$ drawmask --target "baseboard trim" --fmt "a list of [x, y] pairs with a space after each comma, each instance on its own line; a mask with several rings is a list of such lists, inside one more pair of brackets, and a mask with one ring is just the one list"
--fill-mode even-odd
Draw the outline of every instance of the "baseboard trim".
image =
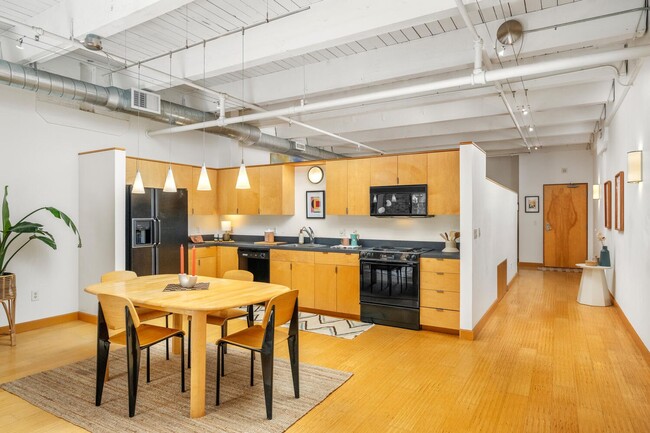
[[483, 316], [472, 330], [468, 330], [460, 329], [460, 339], [471, 341], [477, 339], [479, 334], [487, 322], [499, 303], [499, 300], [495, 300]]
[[78, 312], [78, 320], [89, 323], [93, 324], [97, 324], [97, 317], [98, 316], [87, 313], [82, 312]]
[[457, 329], [443, 328], [434, 326], [426, 325], [421, 325], [421, 329], [423, 330], [435, 332], [448, 334], [456, 336], [460, 335], [459, 334], [459, 330]]
[[299, 307], [299, 311], [327, 316], [360, 321], [360, 316], [352, 314], [336, 312], [305, 307]]
[[643, 357], [648, 365], [650, 365], [650, 351], [645, 345], [642, 340], [639, 336], [634, 328], [631, 324], [615, 298], [611, 296], [613, 306], [614, 306], [618, 313], [625, 327], [635, 343], [641, 352]]
[[519, 262], [518, 264], [519, 268], [535, 268], [543, 266], [543, 263], [527, 262]]
[[[50, 317], [27, 322], [17, 323], [16, 326], [16, 333], [21, 333], [26, 332], [59, 324], [71, 321], [74, 321], [78, 319], [78, 313], [76, 312]], [[8, 326], [0, 327], [0, 333], [6, 333], [9, 331]]]

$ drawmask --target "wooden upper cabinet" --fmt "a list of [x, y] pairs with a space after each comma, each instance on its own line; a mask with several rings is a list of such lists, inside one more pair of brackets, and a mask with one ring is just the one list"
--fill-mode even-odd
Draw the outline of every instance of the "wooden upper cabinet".
[[[370, 205], [370, 196], [369, 189], [370, 185], [371, 159], [353, 159], [348, 161], [348, 180], [347, 199], [348, 215], [369, 215]], [[331, 196], [328, 194], [327, 198], [329, 202]]]
[[172, 168], [174, 176], [175, 181], [177, 188], [183, 188], [187, 189], [188, 193], [188, 215], [192, 214], [194, 193], [194, 189], [192, 183], [192, 167], [185, 165], [172, 164]]
[[452, 151], [428, 153], [428, 215], [460, 214], [460, 176], [459, 151], [456, 150]]
[[247, 172], [251, 188], [244, 190], [236, 190], [237, 194], [237, 213], [243, 215], [258, 215], [260, 212], [260, 167], [247, 167]]
[[[144, 187], [149, 188], [163, 188], [165, 181], [169, 165], [168, 163], [143, 160], [139, 160], [139, 167]], [[126, 184], [133, 185], [138, 165], [138, 160], [135, 158], [127, 158], [126, 169]]]
[[293, 215], [295, 211], [295, 170], [293, 166], [281, 164], [259, 167], [259, 213], [262, 215]]
[[415, 154], [413, 155], [399, 155], [397, 158], [397, 173], [398, 171], [397, 182], [398, 185], [405, 185], [426, 184], [428, 175], [427, 171], [428, 165], [428, 161], [426, 155], [422, 154]]
[[398, 156], [388, 156], [384, 157], [371, 158], [370, 171], [370, 185], [372, 186], [397, 185], [398, 169]]
[[217, 198], [219, 213], [223, 215], [232, 215], [237, 214], [237, 191], [235, 188], [237, 176], [238, 176], [239, 168], [232, 168], [230, 169], [226, 169], [218, 170], [218, 174], [217, 179], [218, 183], [217, 188]]
[[191, 213], [195, 215], [210, 215], [217, 214], [217, 172], [213, 169], [207, 169], [208, 175], [212, 189], [209, 191], [200, 191], [196, 190], [201, 170], [201, 167], [192, 167], [192, 180], [191, 187], [192, 191], [191, 195], [192, 201], [192, 209]]
[[346, 215], [348, 208], [348, 160], [328, 160], [326, 163], [326, 215]]

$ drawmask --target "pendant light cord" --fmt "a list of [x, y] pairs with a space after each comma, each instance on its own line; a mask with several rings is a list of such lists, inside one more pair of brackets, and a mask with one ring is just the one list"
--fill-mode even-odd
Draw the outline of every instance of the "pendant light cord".
[[[171, 92], [172, 86], [172, 52], [170, 52], [169, 57], [169, 88]], [[169, 166], [171, 169], [172, 153], [172, 142], [171, 135], [173, 134], [169, 134]], [[169, 105], [170, 103], [170, 117], [169, 115], [170, 128], [172, 127], [173, 115], [173, 105], [170, 100]]]
[[[245, 95], [244, 78], [244, 47], [245, 49], [244, 43], [245, 29], [246, 28], [242, 27], [242, 50], [241, 73], [241, 92], [242, 108], [242, 112], [244, 108]], [[241, 164], [244, 165], [244, 149], [243, 144], [240, 140], [241, 154]]]
[[[139, 155], [140, 157], [139, 150], [139, 145], [140, 141], [139, 137], [140, 125], [140, 109], [138, 109], [137, 116], [137, 132], [136, 130], [137, 138], [137, 157], [136, 172], [139, 172]], [[141, 65], [142, 64], [138, 63], [138, 94], [140, 94], [140, 71]], [[139, 100], [137, 104], [135, 105], [139, 107]], [[135, 97], [135, 93], [134, 91], [134, 95]]]
[[[204, 39], [203, 44], [203, 87], [206, 88], [206, 42]], [[203, 128], [202, 141], [203, 165], [205, 165], [205, 127]], [[203, 110], [203, 121], [205, 124], [205, 110]]]

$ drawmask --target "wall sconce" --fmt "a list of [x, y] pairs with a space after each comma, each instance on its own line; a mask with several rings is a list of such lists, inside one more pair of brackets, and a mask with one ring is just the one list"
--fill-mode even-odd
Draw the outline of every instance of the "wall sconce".
[[595, 184], [594, 183], [592, 192], [593, 200], [599, 200], [600, 198], [600, 186], [599, 184]]
[[639, 183], [643, 181], [642, 150], [637, 150], [628, 152], [627, 156], [628, 166], [628, 183]]

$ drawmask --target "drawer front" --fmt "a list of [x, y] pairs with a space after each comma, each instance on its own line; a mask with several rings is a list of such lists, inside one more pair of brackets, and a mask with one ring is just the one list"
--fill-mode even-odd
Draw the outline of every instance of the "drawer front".
[[[216, 245], [211, 247], [207, 247], [195, 248], [197, 260], [198, 259], [209, 257], [216, 257], [217, 255], [217, 249]], [[189, 258], [191, 261], [191, 249], [190, 247]]]
[[420, 267], [421, 271], [428, 272], [460, 273], [460, 261], [456, 259], [449, 259], [427, 258], [422, 258], [420, 261]]
[[421, 296], [420, 302], [422, 307], [439, 308], [458, 311], [460, 307], [460, 296], [458, 292], [452, 292], [441, 290], [421, 290], [420, 294]]
[[275, 249], [271, 249], [270, 252], [270, 256], [271, 260], [279, 261], [283, 261], [290, 262], [292, 257], [293, 251]]
[[314, 252], [314, 260], [316, 264], [332, 264], [336, 265], [357, 266], [359, 265], [359, 261], [358, 254], [346, 253], [338, 253], [318, 252]]
[[459, 329], [459, 312], [450, 310], [427, 308], [420, 308], [420, 321], [421, 325], [424, 325], [457, 330]]
[[421, 289], [434, 290], [441, 290], [459, 292], [460, 290], [460, 274], [425, 272], [420, 272], [420, 285]]
[[291, 256], [291, 260], [292, 262], [303, 263], [309, 263], [313, 264], [314, 262], [315, 252], [293, 251]]

